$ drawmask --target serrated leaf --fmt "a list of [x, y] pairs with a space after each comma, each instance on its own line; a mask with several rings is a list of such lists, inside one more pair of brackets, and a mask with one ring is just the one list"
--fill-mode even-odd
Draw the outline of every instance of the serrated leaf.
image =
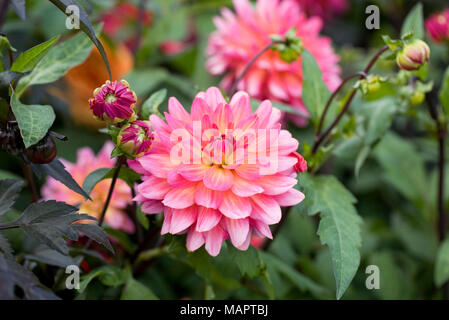
[[13, 251], [7, 239], [0, 233], [0, 251], [2, 251], [6, 258], [11, 259], [13, 258], [13, 254], [12, 256]]
[[439, 287], [449, 280], [449, 238], [446, 238], [444, 242], [441, 245], [438, 251], [435, 264], [434, 278], [435, 284]]
[[11, 67], [11, 71], [20, 72], [26, 72], [31, 71], [48, 52], [58, 40], [60, 36], [56, 36], [51, 39], [47, 41], [35, 46], [24, 52], [20, 54], [18, 58], [16, 59]]
[[48, 247], [44, 245], [40, 245], [33, 249], [32, 253], [24, 255], [25, 259], [39, 262], [58, 267], [65, 268], [70, 265], [78, 265], [74, 258], [62, 254], [57, 251], [53, 250]]
[[39, 61], [31, 73], [21, 78], [16, 89], [17, 98], [21, 96], [29, 86], [39, 84], [51, 83], [59, 79], [71, 68], [84, 62], [92, 50], [92, 43], [82, 32], [76, 35], [50, 49], [48, 53]]
[[445, 72], [441, 88], [439, 92], [439, 98], [445, 112], [445, 114], [449, 114], [449, 67], [448, 67]]
[[55, 114], [53, 108], [48, 105], [25, 105], [20, 102], [14, 93], [11, 98], [11, 108], [16, 118], [25, 147], [27, 148], [37, 143], [44, 138], [53, 123], [55, 119]]
[[74, 227], [73, 228], [81, 233], [85, 234], [88, 237], [107, 248], [111, 253], [114, 253], [114, 250], [112, 246], [107, 237], [106, 233], [101, 227], [96, 224], [76, 224], [72, 226]]
[[306, 205], [309, 215], [314, 215], [320, 212], [320, 221], [319, 228], [317, 233], [322, 244], [327, 244], [331, 252], [333, 269], [337, 287], [336, 298], [340, 299], [351, 282], [357, 271], [360, 261], [360, 255], [359, 251], [361, 244], [360, 225], [362, 221], [358, 215], [354, 206], [356, 200], [352, 194], [333, 176], [318, 176], [314, 177], [307, 175], [303, 175], [303, 180], [304, 192], [306, 195]]
[[258, 251], [253, 248], [255, 247], [249, 247], [248, 250], [244, 251], [239, 250], [232, 246], [229, 246], [228, 249], [230, 253], [232, 259], [237, 265], [242, 275], [248, 275], [248, 277], [253, 278], [257, 276], [261, 273], [262, 267], [262, 260], [260, 259]]
[[143, 103], [142, 108], [141, 115], [143, 119], [148, 120], [150, 115], [153, 114], [160, 114], [158, 110], [158, 107], [163, 103], [166, 98], [167, 93], [167, 89], [162, 89], [154, 93]]
[[418, 2], [414, 7], [409, 13], [406, 18], [403, 24], [401, 31], [401, 37], [411, 33], [413, 34], [413, 38], [422, 39], [424, 38], [424, 28], [423, 11], [422, 4]]
[[0, 284], [0, 300], [6, 299], [10, 300], [15, 299], [14, 290], [14, 286], [18, 286], [22, 289], [26, 299], [35, 300], [59, 300], [61, 299], [42, 285], [34, 274], [13, 260], [4, 259], [3, 255], [0, 252]]
[[318, 123], [319, 119], [323, 112], [325, 106], [331, 94], [322, 77], [322, 73], [315, 59], [308, 51], [304, 50], [302, 57], [302, 62], [303, 74], [308, 76], [304, 77], [302, 91], [302, 95], [304, 103], [310, 113], [311, 120], [315, 123]]
[[80, 26], [82, 31], [86, 34], [95, 45], [99, 51], [105, 63], [110, 79], [112, 78], [109, 62], [104, 48], [101, 42], [96, 36], [96, 32], [92, 26], [90, 22], [89, 18], [83, 7], [79, 5], [76, 1], [72, 0], [49, 0], [65, 14], [69, 16], [76, 13], [74, 12], [71, 13], [66, 10], [68, 6], [77, 6], [79, 9], [79, 14], [78, 18], [80, 22]]
[[130, 275], [127, 281], [124, 289], [121, 296], [121, 300], [159, 300], [159, 298], [155, 295], [151, 289], [136, 280]]
[[[116, 168], [100, 168], [90, 173], [85, 179], [83, 184], [83, 188], [89, 195], [94, 187], [101, 181], [107, 179], [111, 179], [115, 172]], [[131, 168], [122, 167], [119, 173], [118, 178], [124, 181], [132, 188], [135, 182], [140, 179], [141, 175], [130, 169]]]
[[23, 185], [23, 181], [14, 179], [5, 179], [0, 181], [0, 216], [7, 212], [12, 206], [15, 202], [21, 190]]
[[63, 164], [57, 159], [54, 159], [53, 161], [47, 164], [39, 164], [31, 163], [30, 165], [34, 172], [40, 177], [41, 177], [45, 174], [49, 175], [63, 184], [70, 189], [77, 193], [81, 195], [86, 199], [90, 199], [89, 195], [82, 189], [65, 168]]

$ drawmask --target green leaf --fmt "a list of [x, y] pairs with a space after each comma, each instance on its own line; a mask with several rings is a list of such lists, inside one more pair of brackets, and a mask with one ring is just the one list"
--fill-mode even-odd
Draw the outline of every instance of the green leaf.
[[75, 192], [81, 195], [86, 199], [91, 200], [88, 194], [82, 189], [65, 168], [63, 164], [57, 159], [54, 159], [53, 161], [47, 164], [39, 164], [31, 163], [30, 165], [33, 170], [38, 177], [42, 177], [45, 174], [49, 175], [63, 184]]
[[271, 254], [266, 252], [260, 251], [261, 258], [267, 265], [272, 267], [291, 281], [296, 287], [302, 291], [309, 291], [318, 298], [321, 298], [329, 296], [329, 293], [327, 289], [316, 283], [287, 264], [277, 257]]
[[96, 30], [92, 26], [90, 22], [89, 18], [83, 7], [79, 5], [76, 1], [72, 0], [49, 0], [64, 13], [68, 16], [76, 13], [74, 12], [67, 11], [67, 7], [75, 5], [79, 8], [79, 14], [78, 18], [80, 22], [80, 27], [82, 31], [86, 34], [95, 45], [99, 51], [105, 63], [110, 79], [112, 79], [112, 77], [109, 62], [104, 48], [101, 42], [96, 36]]
[[260, 274], [263, 266], [263, 263], [259, 255], [258, 251], [253, 248], [252, 246], [247, 249], [249, 250], [243, 251], [239, 250], [232, 246], [229, 246], [228, 249], [230, 252], [232, 259], [237, 265], [243, 277], [245, 274], [249, 276], [247, 277], [254, 278]]
[[427, 181], [424, 165], [424, 161], [412, 143], [392, 133], [388, 133], [375, 148], [374, 154], [384, 171], [383, 178], [400, 192], [404, 196], [408, 199], [421, 206], [427, 211], [425, 208], [430, 206], [430, 201], [428, 198], [428, 179]]
[[13, 251], [7, 239], [0, 233], [0, 251], [4, 254], [6, 258], [11, 259], [13, 259]]
[[55, 81], [62, 77], [71, 68], [84, 62], [92, 50], [92, 44], [89, 39], [84, 34], [80, 33], [53, 47], [49, 51], [37, 64], [33, 70], [29, 75], [23, 77], [19, 82], [16, 90], [16, 94], [19, 98], [23, 94], [28, 87], [32, 85], [50, 83]]
[[25, 105], [20, 102], [14, 92], [11, 98], [11, 108], [16, 118], [25, 147], [27, 148], [37, 143], [44, 138], [53, 123], [55, 119], [55, 114], [52, 107], [48, 105]]
[[401, 37], [402, 37], [412, 32], [414, 38], [423, 39], [424, 37], [424, 29], [423, 12], [422, 3], [417, 3], [407, 16], [402, 27], [401, 32]]
[[303, 74], [305, 75], [303, 84], [302, 93], [303, 100], [310, 113], [311, 120], [316, 124], [317, 124], [327, 102], [331, 94], [323, 80], [321, 71], [315, 59], [308, 51], [304, 50], [302, 57], [302, 62]]
[[365, 145], [371, 145], [377, 142], [386, 132], [390, 127], [393, 121], [395, 115], [397, 111], [397, 104], [393, 99], [385, 98], [372, 102], [373, 106], [373, 112], [369, 116], [366, 132], [364, 139]]
[[442, 84], [442, 86], [439, 93], [439, 97], [444, 110], [445, 114], [449, 114], [449, 67], [448, 67], [445, 72]]
[[121, 300], [159, 300], [159, 299], [148, 287], [137, 281], [130, 275], [127, 281], [124, 289], [121, 296]]
[[331, 253], [333, 269], [337, 287], [336, 298], [340, 299], [351, 282], [357, 271], [360, 261], [360, 255], [359, 251], [361, 244], [360, 225], [362, 221], [358, 215], [354, 206], [356, 200], [352, 194], [333, 176], [319, 176], [313, 177], [309, 175], [303, 175], [303, 180], [304, 192], [306, 196], [305, 207], [307, 208], [309, 215], [320, 213], [320, 221], [318, 233], [322, 244], [328, 244]]
[[65, 237], [74, 241], [78, 240], [78, 231], [82, 232], [96, 241], [104, 245], [108, 248], [113, 249], [107, 239], [106, 234], [99, 231], [100, 227], [96, 224], [90, 224], [89, 227], [81, 227], [80, 221], [87, 220], [91, 220], [96, 221], [96, 219], [85, 214], [78, 214], [78, 209], [63, 202], [49, 201], [34, 203], [29, 206], [18, 219], [10, 224], [19, 227], [29, 236], [39, 242], [65, 255], [69, 254]]
[[149, 229], [149, 220], [146, 213], [145, 213], [141, 210], [140, 205], [137, 209], [136, 216], [137, 214], [137, 218], [140, 224], [147, 230]]
[[436, 259], [434, 277], [435, 284], [439, 287], [449, 280], [449, 238], [446, 238], [444, 242], [441, 245], [438, 251]]
[[167, 93], [167, 89], [162, 89], [154, 93], [143, 103], [142, 108], [141, 115], [144, 120], [148, 120], [150, 115], [153, 114], [160, 114], [159, 110], [158, 112], [158, 107], [163, 103], [166, 98]]
[[[89, 195], [93, 189], [99, 182], [103, 180], [112, 178], [116, 169], [115, 168], [109, 169], [111, 168], [100, 168], [90, 173], [85, 179], [83, 184], [83, 188]], [[135, 182], [140, 179], [141, 175], [137, 173], [131, 169], [126, 167], [122, 167], [119, 173], [118, 178], [124, 181], [132, 188]]]
[[3, 180], [0, 180], [0, 217], [9, 210], [15, 202], [18, 197], [23, 185], [23, 181], [12, 179], [7, 179]]
[[48, 52], [58, 40], [60, 36], [56, 36], [51, 39], [32, 48], [20, 54], [18, 58], [16, 59], [11, 67], [11, 71], [22, 72], [26, 72], [31, 71]]

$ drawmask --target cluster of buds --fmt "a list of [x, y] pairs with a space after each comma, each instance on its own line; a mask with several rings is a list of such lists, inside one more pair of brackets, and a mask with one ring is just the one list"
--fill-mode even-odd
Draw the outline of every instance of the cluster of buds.
[[285, 38], [279, 35], [273, 35], [270, 37], [272, 42], [276, 44], [271, 49], [278, 51], [282, 60], [288, 63], [291, 63], [297, 60], [299, 56], [301, 56], [303, 49], [302, 40], [297, 36], [297, 32], [296, 28], [292, 28], [285, 34]]
[[425, 22], [426, 28], [432, 40], [437, 43], [449, 42], [449, 9], [447, 9], [442, 12], [431, 15]]
[[100, 87], [94, 90], [94, 97], [88, 101], [94, 116], [97, 120], [104, 121], [110, 125], [110, 132], [116, 132], [114, 139], [117, 145], [114, 154], [125, 155], [132, 159], [142, 156], [150, 151], [154, 137], [149, 121], [137, 120], [137, 116], [134, 109], [137, 101], [136, 94], [131, 90], [129, 84], [124, 80], [119, 81], [108, 81]]
[[360, 80], [358, 84], [355, 85], [359, 87], [365, 95], [370, 94], [372, 94], [379, 91], [383, 83], [387, 81], [387, 79], [388, 78], [375, 75], [369, 75], [364, 79]]

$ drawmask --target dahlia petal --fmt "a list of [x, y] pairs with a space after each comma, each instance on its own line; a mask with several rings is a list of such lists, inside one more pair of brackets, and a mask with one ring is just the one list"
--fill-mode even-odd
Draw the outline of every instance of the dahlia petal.
[[303, 193], [295, 189], [291, 189], [286, 192], [275, 196], [273, 198], [277, 201], [280, 206], [293, 206], [297, 204], [298, 204], [304, 200], [305, 196]]
[[186, 230], [189, 227], [196, 221], [197, 217], [197, 208], [196, 206], [192, 206], [186, 209], [178, 210], [174, 209], [172, 215], [171, 223], [170, 228], [170, 233], [173, 234], [181, 233], [181, 232]]
[[194, 204], [195, 190], [196, 186], [194, 185], [187, 188], [176, 188], [172, 189], [166, 194], [164, 199], [162, 202], [164, 205], [174, 209], [184, 209], [193, 205]]
[[251, 242], [252, 235], [251, 232], [248, 232], [246, 239], [239, 245], [234, 247], [242, 251], [246, 251], [248, 249]]
[[261, 176], [260, 167], [256, 165], [248, 164], [249, 165], [244, 164], [246, 165], [241, 165], [235, 169], [235, 172], [242, 178], [248, 180], [255, 180], [260, 178]]
[[265, 176], [258, 180], [257, 179], [257, 183], [264, 189], [264, 194], [269, 195], [278, 195], [286, 192], [295, 186], [297, 182], [297, 180], [293, 178], [287, 176], [277, 175], [272, 175], [270, 176]]
[[209, 166], [206, 166], [202, 164], [184, 164], [179, 167], [178, 168], [178, 173], [188, 180], [193, 181], [202, 181], [206, 173], [210, 168]]
[[168, 102], [168, 110], [170, 115], [176, 119], [181, 121], [184, 122], [191, 121], [191, 117], [189, 113], [188, 113], [177, 99], [173, 97], [171, 97]]
[[254, 219], [252, 219], [250, 220], [251, 228], [252, 226], [254, 232], [257, 236], [262, 238], [265, 237], [270, 238], [268, 239], [273, 239], [273, 237], [270, 229], [268, 225], [262, 221]]
[[231, 191], [236, 195], [242, 197], [249, 197], [256, 194], [261, 193], [265, 190], [264, 189], [256, 183], [252, 181], [251, 182], [245, 179], [241, 178], [237, 175], [234, 176], [234, 181]]
[[137, 191], [145, 197], [149, 199], [158, 200], [162, 200], [171, 188], [171, 186], [163, 179], [158, 178], [154, 176], [150, 176], [142, 183], [137, 187]]
[[254, 219], [260, 220], [267, 224], [274, 224], [279, 222], [282, 216], [282, 213], [279, 204], [272, 197], [261, 194], [258, 194], [251, 197], [253, 203], [251, 217]]
[[212, 256], [217, 256], [220, 252], [223, 243], [226, 237], [226, 233], [224, 229], [219, 225], [218, 225], [206, 233], [206, 237], [205, 241], [206, 243], [205, 248], [208, 253]]
[[234, 195], [232, 192], [229, 191], [224, 194], [222, 203], [219, 208], [220, 212], [227, 217], [233, 219], [242, 219], [250, 216], [252, 210], [251, 203], [248, 198], [245, 198]]
[[205, 93], [205, 99], [209, 106], [213, 109], [212, 111], [220, 104], [226, 104], [226, 101], [223, 96], [219, 88], [214, 87], [210, 87]]
[[147, 214], [155, 214], [163, 212], [164, 208], [164, 207], [161, 202], [162, 201], [152, 200], [147, 200], [142, 204], [141, 209], [142, 211]]
[[219, 191], [217, 191], [207, 188], [203, 183], [199, 183], [196, 190], [195, 199], [196, 204], [203, 206], [207, 208], [218, 209], [221, 204], [223, 197], [223, 192]]
[[202, 246], [205, 242], [204, 234], [200, 232], [196, 232], [193, 228], [191, 228], [187, 235], [186, 244], [187, 250], [191, 252], [196, 250]]
[[204, 176], [204, 185], [209, 188], [213, 190], [221, 191], [225, 191], [231, 188], [233, 183], [233, 174], [231, 170], [220, 168], [216, 166], [211, 166]]
[[172, 163], [170, 159], [170, 154], [155, 154], [151, 153], [137, 159], [144, 169], [148, 171], [152, 174], [157, 177], [166, 179], [170, 171], [176, 168], [176, 164]]
[[[201, 121], [204, 115], [209, 115], [207, 114], [211, 113], [211, 109], [205, 100], [201, 98], [197, 97], [193, 100], [193, 101], [191, 109], [192, 120], [195, 121]], [[203, 131], [206, 128], [202, 128]]]
[[163, 235], [169, 233], [171, 224], [172, 216], [173, 209], [169, 208], [170, 207], [165, 207], [164, 210], [164, 219], [161, 230], [161, 235]]
[[226, 230], [227, 230], [231, 240], [232, 243], [236, 248], [244, 243], [248, 236], [249, 231], [249, 222], [248, 218], [244, 219], [234, 219], [224, 218], [224, 223]]
[[149, 119], [151, 123], [151, 125], [155, 133], [159, 139], [160, 139], [167, 149], [167, 151], [169, 151], [172, 144], [170, 140], [170, 137], [172, 130], [161, 118], [156, 115], [151, 115]]
[[221, 213], [214, 209], [206, 208], [202, 206], [198, 207], [198, 214], [196, 226], [195, 230], [199, 232], [205, 232], [210, 230], [216, 226], [220, 221], [222, 216]]
[[236, 127], [239, 128], [239, 124], [240, 120], [244, 119], [250, 116], [251, 116], [251, 109], [250, 98], [249, 96], [246, 92], [240, 91], [236, 93], [235, 93], [232, 98], [230, 102], [230, 105]]

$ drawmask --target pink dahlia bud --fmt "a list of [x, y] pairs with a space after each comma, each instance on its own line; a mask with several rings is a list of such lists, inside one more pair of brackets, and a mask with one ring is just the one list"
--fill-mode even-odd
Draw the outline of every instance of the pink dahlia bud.
[[134, 107], [137, 100], [136, 94], [130, 89], [129, 84], [124, 80], [112, 82], [108, 81], [100, 87], [94, 90], [94, 97], [89, 100], [90, 109], [94, 112], [94, 117], [100, 120], [114, 123], [118, 123], [124, 120], [128, 120], [132, 121], [136, 119], [136, 116], [134, 111]]
[[440, 13], [434, 14], [427, 19], [425, 24], [428, 32], [430, 36], [434, 42], [441, 43], [449, 40], [449, 9], [446, 10]]
[[307, 171], [307, 161], [303, 158], [302, 154], [301, 156], [298, 152], [293, 152], [290, 156], [297, 158], [298, 161], [297, 162], [294, 166], [294, 170], [297, 172], [303, 172]]
[[136, 158], [142, 156], [147, 153], [151, 149], [153, 142], [154, 138], [154, 134], [151, 130], [151, 125], [149, 121], [143, 121], [139, 120], [128, 124], [123, 127], [120, 132], [117, 138], [117, 144], [120, 150], [128, 156], [132, 158]]
[[406, 44], [404, 48], [399, 52], [396, 59], [397, 63], [400, 68], [405, 70], [410, 71], [418, 70], [424, 64], [429, 61], [430, 57], [430, 49], [428, 45], [424, 41], [420, 40], [414, 40], [411, 42]]

